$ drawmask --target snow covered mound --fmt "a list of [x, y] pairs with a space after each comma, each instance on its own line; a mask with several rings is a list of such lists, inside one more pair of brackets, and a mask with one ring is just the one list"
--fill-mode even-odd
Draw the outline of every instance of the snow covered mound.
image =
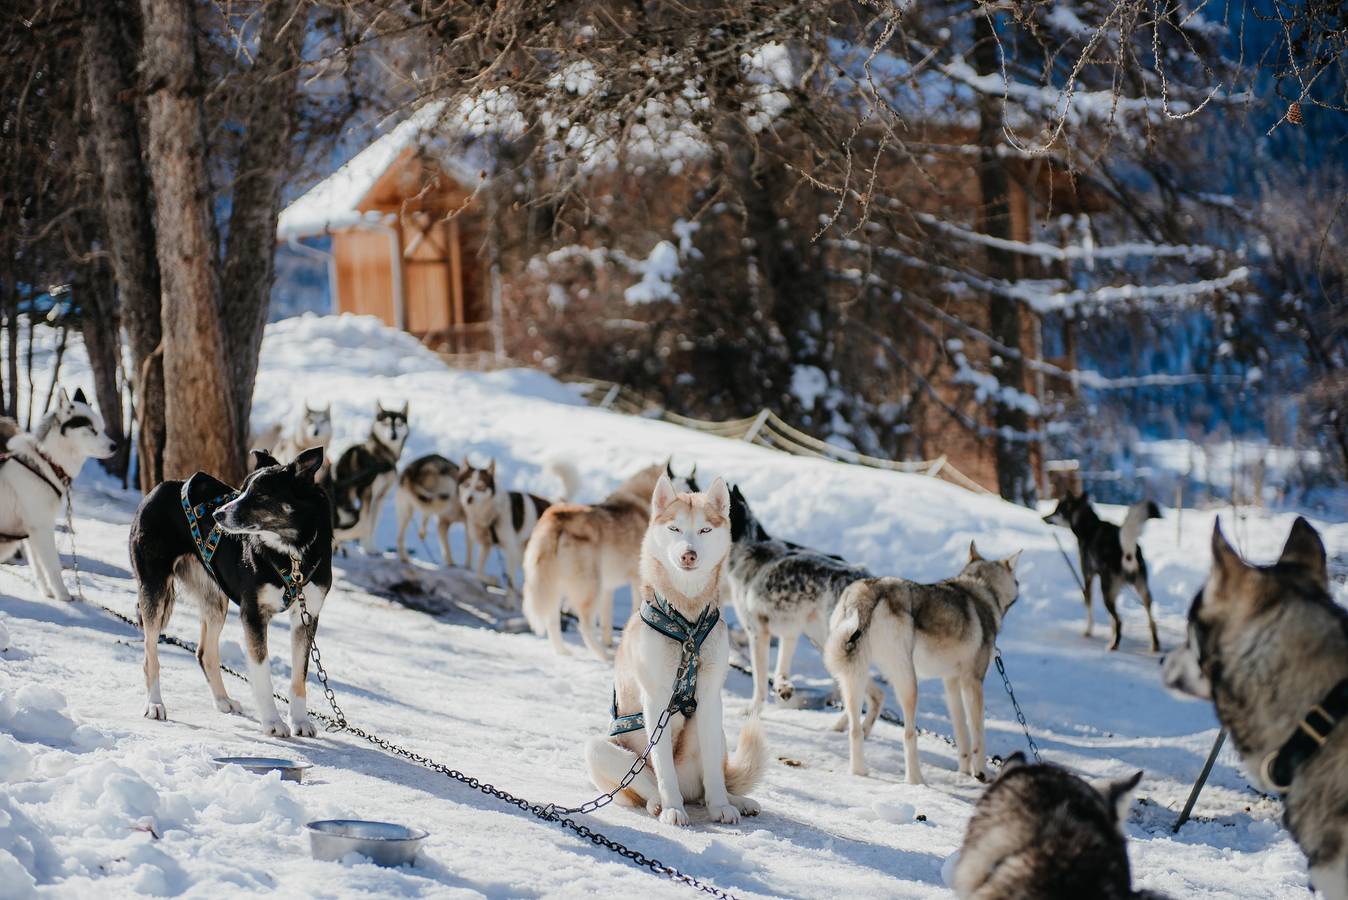
[[[839, 554], [881, 572], [927, 581], [948, 577], [962, 566], [972, 539], [987, 556], [1024, 551], [1018, 571], [1021, 593], [999, 642], [1018, 698], [1045, 756], [1094, 777], [1147, 773], [1127, 826], [1136, 884], [1182, 896], [1282, 897], [1305, 889], [1305, 861], [1277, 821], [1281, 809], [1254, 794], [1230, 754], [1223, 754], [1195, 811], [1201, 818], [1173, 837], [1170, 826], [1217, 732], [1209, 706], [1175, 700], [1162, 690], [1137, 599], [1125, 595], [1123, 647], [1111, 655], [1104, 624], [1086, 639], [1081, 595], [1069, 566], [1076, 554], [1072, 537], [1028, 511], [936, 480], [802, 458], [584, 406], [574, 389], [535, 371], [452, 372], [416, 341], [371, 319], [307, 317], [268, 326], [255, 400], [256, 424], [288, 419], [299, 403], [333, 404], [336, 450], [366, 436], [376, 402], [410, 407], [412, 433], [405, 459], [429, 452], [496, 460], [502, 485], [556, 496], [547, 462], [568, 459], [582, 474], [581, 501], [598, 500], [640, 466], [672, 456], [677, 469], [738, 482], [769, 532]], [[260, 736], [247, 686], [225, 679], [244, 716], [216, 713], [194, 657], [173, 647], [161, 650], [168, 723], [144, 720], [139, 634], [88, 605], [43, 600], [21, 565], [0, 569], [0, 896], [269, 893], [284, 896], [692, 895], [571, 834], [341, 733], [288, 741]], [[539, 638], [501, 630], [500, 597], [464, 587], [472, 576], [433, 574], [439, 553], [412, 535], [418, 559], [404, 567], [392, 555], [344, 557], [317, 636], [335, 690], [351, 722], [533, 802], [574, 805], [594, 795], [581, 759], [584, 740], [606, 729], [612, 674], [586, 657], [558, 658]], [[927, 786], [905, 786], [899, 729], [881, 722], [868, 743], [869, 779], [848, 774], [846, 738], [829, 730], [836, 713], [770, 705], [764, 719], [773, 763], [758, 794], [764, 814], [737, 827], [712, 826], [695, 806], [692, 829], [665, 828], [642, 811], [613, 805], [582, 821], [621, 842], [742, 896], [949, 896], [943, 880], [981, 786], [955, 772], [955, 751], [937, 738], [920, 739]], [[111, 484], [90, 465], [76, 484], [76, 540], [85, 595], [132, 616], [136, 595], [126, 558], [126, 527], [138, 497]], [[1164, 646], [1181, 642], [1188, 601], [1205, 576], [1214, 511], [1170, 510], [1142, 534]], [[397, 821], [431, 831], [417, 866], [391, 872], [358, 860], [324, 864], [309, 859], [304, 823], [345, 816]], [[1223, 510], [1223, 525], [1247, 556], [1262, 563], [1276, 557], [1293, 518], [1287, 514]], [[212, 766], [212, 756], [265, 755], [307, 759], [315, 766], [302, 786]], [[986, 682], [989, 751], [1002, 755], [1027, 745], [996, 673]], [[726, 728], [732, 744], [748, 707], [749, 679], [733, 672], [727, 686]], [[920, 725], [950, 734], [940, 685], [928, 682], [919, 691]], [[803, 646], [796, 655], [797, 687], [827, 691], [830, 685], [815, 651]], [[272, 665], [279, 684], [289, 675], [287, 624], [272, 624]], [[1348, 524], [1317, 521], [1333, 558], [1348, 555]], [[195, 608], [183, 601], [167, 630], [194, 639], [200, 630]], [[67, 353], [62, 381], [91, 388], [81, 347]], [[224, 662], [242, 664], [241, 633], [232, 619], [225, 631]], [[381, 548], [393, 547], [391, 503], [377, 531]], [[325, 702], [311, 677], [310, 703], [324, 712]]]

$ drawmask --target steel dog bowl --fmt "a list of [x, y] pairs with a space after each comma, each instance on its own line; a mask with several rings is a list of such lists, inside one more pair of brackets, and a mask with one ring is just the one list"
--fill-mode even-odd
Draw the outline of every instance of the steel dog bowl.
[[395, 867], [414, 863], [422, 842], [428, 835], [427, 831], [390, 823], [344, 819], [309, 822], [308, 826], [312, 856], [317, 860], [337, 861], [353, 852], [368, 858], [377, 865]]
[[265, 774], [272, 771], [280, 772], [282, 781], [302, 782], [304, 771], [311, 768], [310, 764], [282, 758], [254, 757], [220, 757], [213, 760], [217, 769], [232, 765], [238, 766], [255, 774]]

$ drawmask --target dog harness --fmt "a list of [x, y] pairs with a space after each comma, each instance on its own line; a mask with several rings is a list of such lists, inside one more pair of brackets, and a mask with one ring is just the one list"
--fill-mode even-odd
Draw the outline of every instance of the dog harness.
[[[65, 496], [65, 490], [69, 488], [72, 478], [67, 472], [39, 447], [34, 446], [34, 451], [51, 470], [56, 479], [55, 481], [24, 454], [10, 451], [0, 452], [0, 466], [11, 460], [16, 461], [35, 475], [57, 495], [58, 500]], [[12, 543], [25, 540], [30, 536], [26, 533], [0, 533], [0, 543]]]
[[1311, 759], [1326, 741], [1337, 723], [1348, 716], [1348, 678], [1337, 684], [1301, 719], [1291, 737], [1278, 749], [1267, 755], [1261, 768], [1264, 781], [1280, 794], [1286, 794], [1291, 788], [1297, 769]]
[[[197, 472], [182, 483], [180, 499], [197, 552], [208, 573], [223, 593], [238, 605], [238, 600], [226, 590], [213, 565], [213, 560], [224, 532], [213, 518], [215, 511], [238, 496], [240, 492], [204, 473]], [[302, 594], [308, 579], [303, 575], [299, 558], [292, 557], [289, 571], [272, 563], [273, 568], [282, 581], [283, 589], [281, 612], [287, 611]], [[198, 487], [204, 488], [207, 495], [216, 494], [209, 499], [193, 502], [192, 497], [203, 493]], [[202, 520], [209, 517], [212, 523], [209, 531], [203, 537]]]
[[[667, 708], [681, 713], [689, 718], [697, 708], [696, 689], [701, 647], [719, 620], [721, 614], [715, 604], [708, 604], [695, 622], [688, 620], [675, 609], [657, 592], [652, 591], [653, 597], [645, 600], [640, 609], [640, 617], [651, 628], [681, 645], [681, 656], [676, 683]], [[640, 711], [627, 715], [619, 715], [615, 685], [611, 707], [610, 737], [639, 730], [645, 727], [644, 714]]]

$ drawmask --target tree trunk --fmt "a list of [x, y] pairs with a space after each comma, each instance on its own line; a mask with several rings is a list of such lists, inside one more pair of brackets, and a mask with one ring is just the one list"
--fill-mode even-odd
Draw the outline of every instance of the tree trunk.
[[3, 295], [6, 335], [6, 357], [5, 414], [17, 421], [18, 417], [17, 401], [18, 381], [18, 350], [19, 334], [18, 330], [17, 287], [13, 275], [3, 276]]
[[125, 439], [121, 393], [118, 384], [118, 363], [121, 352], [120, 330], [121, 325], [113, 294], [113, 280], [105, 266], [95, 261], [82, 283], [77, 298], [81, 312], [80, 322], [84, 344], [92, 372], [97, 405], [105, 423], [107, 435], [118, 442], [118, 450], [113, 456], [101, 462], [105, 470], [125, 481], [129, 459], [130, 444]]
[[[978, 143], [981, 151], [978, 174], [982, 205], [981, 231], [993, 237], [1012, 239], [1009, 175], [996, 149], [1003, 139], [1002, 97], [980, 93]], [[1027, 413], [1016, 404], [994, 401], [993, 416], [996, 433], [994, 437], [999, 493], [1005, 499], [1027, 505], [1033, 504], [1036, 497], [1029, 442], [1024, 438], [1029, 424]], [[994, 293], [989, 296], [989, 327], [992, 336], [1002, 344], [1022, 349], [1021, 309], [1018, 301]], [[993, 13], [975, 16], [974, 66], [979, 75], [997, 75], [1000, 71]], [[988, 274], [1000, 280], [1013, 281], [1017, 276], [1017, 261], [1013, 253], [989, 246], [985, 249]], [[1017, 392], [1024, 392], [1025, 386], [1022, 360], [1003, 355], [993, 370], [1000, 384]]]
[[[141, 152], [135, 105], [131, 100], [132, 77], [128, 62], [135, 57], [118, 20], [132, 14], [117, 0], [83, 0], [82, 59], [88, 83], [92, 125], [101, 176], [104, 229], [132, 357], [131, 379], [137, 400], [138, 481], [143, 493], [163, 479], [163, 452], [166, 443], [164, 377], [159, 349], [162, 335], [159, 268], [155, 249], [153, 202]], [[106, 402], [100, 391], [100, 404]]]
[[266, 6], [246, 111], [246, 140], [241, 150], [233, 193], [222, 281], [222, 307], [224, 320], [230, 324], [225, 336], [237, 433], [235, 447], [241, 460], [246, 454], [253, 390], [274, 273], [276, 230], [288, 160], [292, 122], [298, 97], [297, 76], [308, 11], [308, 0], [277, 0]]
[[236, 411], [223, 335], [211, 188], [208, 180], [193, 5], [176, 0], [141, 0], [145, 32], [141, 65], [147, 87], [149, 169], [156, 197], [157, 255], [160, 269], [166, 437], [163, 465], [165, 478], [183, 477], [200, 468], [234, 484], [242, 480], [243, 470]]

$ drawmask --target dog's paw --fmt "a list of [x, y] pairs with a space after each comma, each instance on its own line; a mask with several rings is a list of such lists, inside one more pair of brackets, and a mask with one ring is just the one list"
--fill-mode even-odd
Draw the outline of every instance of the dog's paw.
[[732, 825], [740, 823], [740, 813], [738, 809], [732, 805], [727, 804], [722, 806], [709, 806], [708, 809], [711, 820], [714, 822]]
[[761, 716], [764, 704], [761, 700], [752, 702], [743, 715], [747, 718], [756, 718]]
[[861, 777], [868, 777], [868, 769], [864, 763], [853, 763], [850, 768], [853, 775]]
[[794, 685], [788, 680], [782, 680], [776, 684], [774, 688], [776, 695], [780, 700], [785, 701], [790, 700], [794, 693]]
[[761, 807], [759, 803], [751, 798], [734, 795], [730, 795], [729, 799], [732, 805], [734, 805], [741, 815], [748, 817], [757, 816], [761, 811]]
[[684, 808], [680, 807], [667, 807], [662, 809], [659, 815], [660, 822], [668, 825], [685, 826], [689, 825], [689, 818]]
[[905, 783], [911, 785], [926, 785], [919, 771], [911, 770], [905, 775]]
[[980, 783], [986, 783], [989, 779], [986, 769], [982, 769], [982, 770], [972, 773], [972, 777]]
[[68, 591], [63, 585], [62, 587], [47, 595], [58, 601], [67, 603], [72, 602], [72, 597]]
[[166, 706], [162, 703], [147, 703], [144, 713], [144, 717], [154, 720], [167, 720]]
[[262, 721], [262, 729], [264, 734], [277, 737], [289, 737], [291, 734], [290, 729], [280, 718], [268, 720]]
[[293, 718], [292, 721], [291, 731], [295, 737], [315, 737], [317, 734], [317, 729], [312, 719], [306, 716]]
[[831, 731], [841, 733], [847, 731], [849, 727], [849, 721], [846, 713], [842, 713], [835, 721], [831, 727]]
[[228, 696], [215, 698], [215, 703], [217, 710], [223, 713], [230, 714], [238, 714], [242, 713], [242, 705]]

